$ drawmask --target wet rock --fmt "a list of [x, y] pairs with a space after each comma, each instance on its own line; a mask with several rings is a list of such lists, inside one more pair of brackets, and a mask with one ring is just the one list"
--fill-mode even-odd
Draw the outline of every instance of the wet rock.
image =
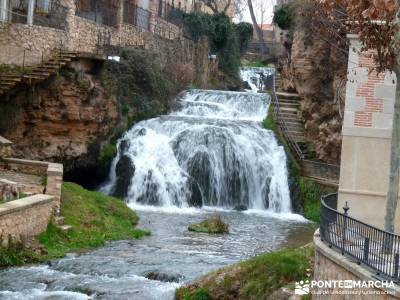
[[248, 90], [252, 89], [251, 88], [250, 84], [246, 81], [242, 81], [243, 88]]
[[122, 155], [119, 160], [116, 166], [116, 176], [117, 178], [113, 193], [114, 197], [124, 198], [127, 196], [129, 185], [130, 187], [131, 180], [134, 175], [135, 171], [135, 167], [130, 157], [126, 155]]
[[244, 211], [248, 210], [248, 207], [247, 206], [243, 204], [238, 204], [240, 205], [236, 205], [234, 208], [234, 210], [239, 211]]
[[191, 179], [190, 182], [190, 186], [191, 196], [189, 200], [189, 206], [198, 207], [202, 207], [203, 203], [203, 201], [201, 191], [198, 185], [195, 181], [196, 180]]
[[143, 204], [152, 205], [158, 205], [160, 204], [158, 194], [159, 187], [157, 183], [153, 181], [152, 176], [153, 178], [153, 172], [150, 170], [145, 178], [144, 183], [142, 183], [146, 185], [146, 192], [137, 199], [138, 202]]
[[170, 274], [162, 272], [154, 271], [147, 273], [145, 276], [147, 279], [160, 281], [163, 282], [179, 282], [183, 277], [182, 275], [176, 274]]

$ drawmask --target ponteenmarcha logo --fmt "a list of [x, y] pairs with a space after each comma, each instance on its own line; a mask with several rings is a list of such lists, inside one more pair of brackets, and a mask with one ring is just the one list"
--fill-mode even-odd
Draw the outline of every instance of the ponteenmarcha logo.
[[295, 285], [295, 295], [306, 295], [310, 293], [310, 284], [309, 280], [305, 280], [305, 281], [296, 282]]

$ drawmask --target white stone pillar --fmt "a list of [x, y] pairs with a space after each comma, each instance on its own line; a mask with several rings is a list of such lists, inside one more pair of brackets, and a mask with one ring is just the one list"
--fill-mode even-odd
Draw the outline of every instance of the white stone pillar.
[[28, 7], [27, 24], [31, 26], [32, 24], [33, 26], [34, 12], [35, 4], [35, 0], [29, 0]]
[[0, 0], [0, 22], [2, 22], [7, 21], [7, 0]]

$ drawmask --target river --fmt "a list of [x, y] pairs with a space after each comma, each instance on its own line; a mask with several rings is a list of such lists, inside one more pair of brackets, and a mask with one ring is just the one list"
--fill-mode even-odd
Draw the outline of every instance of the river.
[[[256, 255], [260, 253], [290, 246], [298, 246], [310, 241], [315, 226], [291, 211], [285, 155], [283, 148], [279, 146], [272, 132], [261, 128], [260, 123], [268, 111], [269, 99], [268, 95], [255, 93], [258, 78], [256, 69], [242, 69], [242, 77], [248, 81], [252, 90], [244, 93], [197, 90], [191, 90], [182, 96], [176, 109], [168, 115], [138, 123], [123, 136], [118, 144], [118, 153], [110, 171], [110, 178], [101, 188], [102, 192], [123, 196], [130, 207], [138, 212], [140, 219], [139, 227], [150, 229], [153, 234], [140, 240], [112, 242], [101, 248], [81, 255], [71, 254], [65, 258], [40, 265], [5, 269], [0, 272], [0, 299], [166, 299], [173, 299], [174, 291], [177, 287], [210, 271]], [[226, 235], [209, 235], [188, 232], [187, 225], [216, 214], [220, 215], [230, 225], [230, 233]], [[171, 282], [147, 279], [146, 275], [152, 272], [161, 274]], [[239, 207], [246, 211], [235, 211]], [[266, 73], [272, 70], [264, 69]]]

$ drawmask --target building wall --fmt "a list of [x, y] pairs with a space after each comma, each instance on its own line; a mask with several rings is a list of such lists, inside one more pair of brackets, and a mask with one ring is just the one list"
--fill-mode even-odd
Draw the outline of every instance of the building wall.
[[[347, 200], [350, 209], [349, 215], [383, 229], [387, 188], [388, 184], [392, 118], [394, 106], [396, 76], [388, 72], [380, 74], [369, 71], [374, 62], [364, 53], [359, 54], [361, 45], [356, 36], [350, 35], [350, 49], [348, 67], [348, 80], [346, 88], [346, 96], [344, 120], [342, 131], [343, 136], [338, 208], [342, 208]], [[400, 233], [400, 207], [396, 214], [397, 218], [396, 233]]]

